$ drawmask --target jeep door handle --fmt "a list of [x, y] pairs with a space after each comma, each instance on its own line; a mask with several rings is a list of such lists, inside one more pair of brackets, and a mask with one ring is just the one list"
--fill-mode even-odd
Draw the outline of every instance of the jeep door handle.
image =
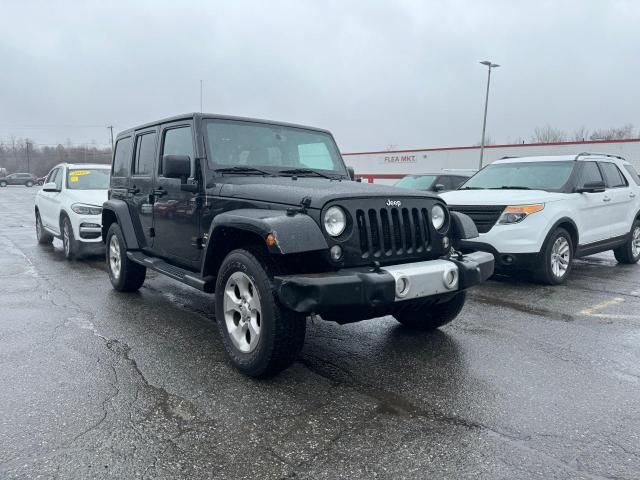
[[135, 195], [136, 194], [140, 193], [140, 189], [138, 188], [134, 185], [133, 187], [129, 188], [127, 188], [127, 193]]
[[603, 199], [603, 202], [607, 202], [611, 201], [611, 198], [607, 196], [606, 195]]
[[161, 197], [167, 195], [168, 193], [167, 191], [161, 188], [158, 189], [154, 190], [153, 191], [153, 195], [157, 197]]

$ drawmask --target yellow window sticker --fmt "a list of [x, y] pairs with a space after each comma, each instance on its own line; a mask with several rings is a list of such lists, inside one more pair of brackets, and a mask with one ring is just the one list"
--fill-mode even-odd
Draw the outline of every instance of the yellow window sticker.
[[91, 172], [87, 170], [73, 170], [68, 174], [72, 177], [76, 177], [79, 176], [89, 175]]
[[76, 176], [72, 176], [71, 178], [70, 176], [70, 179], [72, 183], [74, 182], [78, 182], [79, 180], [80, 179]]

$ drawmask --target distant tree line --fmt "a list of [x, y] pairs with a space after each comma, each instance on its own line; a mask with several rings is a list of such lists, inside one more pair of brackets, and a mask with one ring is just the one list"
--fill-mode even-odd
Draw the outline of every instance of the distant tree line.
[[549, 125], [535, 128], [534, 133], [531, 139], [531, 143], [552, 143], [572, 141], [587, 141], [610, 140], [620, 140], [625, 139], [638, 138], [638, 132], [635, 131], [633, 124], [625, 124], [624, 126], [605, 129], [600, 129], [590, 130], [583, 126], [575, 130], [571, 135], [561, 129], [555, 128]]
[[111, 163], [112, 152], [110, 147], [102, 147], [91, 143], [84, 145], [72, 144], [69, 140], [65, 144], [51, 145], [41, 145], [28, 138], [12, 138], [7, 141], [0, 141], [0, 168], [5, 167], [8, 173], [23, 172], [31, 173], [39, 177], [46, 175], [52, 167], [61, 162], [76, 163], [94, 163], [107, 164]]

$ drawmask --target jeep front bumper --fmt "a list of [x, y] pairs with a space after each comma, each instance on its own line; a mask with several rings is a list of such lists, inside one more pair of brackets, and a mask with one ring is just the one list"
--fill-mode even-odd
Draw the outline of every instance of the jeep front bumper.
[[371, 268], [356, 268], [344, 269], [334, 272], [278, 276], [274, 278], [280, 302], [289, 309], [303, 313], [320, 313], [338, 308], [350, 308], [354, 307], [377, 308], [392, 305], [396, 302], [419, 298], [434, 297], [463, 290], [484, 281], [494, 273], [494, 256], [486, 252], [475, 252], [463, 256], [461, 260], [453, 259], [445, 260], [441, 259], [381, 267], [377, 272]]

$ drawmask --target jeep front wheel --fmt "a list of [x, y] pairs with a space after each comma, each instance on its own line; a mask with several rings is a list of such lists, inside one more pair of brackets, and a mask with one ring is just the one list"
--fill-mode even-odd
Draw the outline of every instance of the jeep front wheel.
[[117, 223], [113, 223], [109, 228], [106, 239], [106, 265], [110, 280], [114, 289], [123, 292], [133, 292], [140, 289], [145, 280], [146, 274], [146, 268], [141, 265], [134, 262], [127, 257], [124, 239], [121, 229]]
[[265, 377], [273, 375], [283, 370], [292, 364], [303, 347], [306, 329], [305, 316], [284, 308], [277, 300], [272, 281], [275, 267], [266, 253], [256, 249], [237, 249], [229, 253], [221, 265], [216, 283], [216, 319], [222, 338], [224, 346], [234, 366], [244, 374], [254, 377]]
[[396, 320], [406, 326], [412, 329], [424, 331], [431, 331], [443, 326], [455, 319], [463, 308], [466, 300], [466, 292], [463, 291], [456, 294], [450, 299], [436, 303], [418, 299], [400, 302], [393, 315]]

